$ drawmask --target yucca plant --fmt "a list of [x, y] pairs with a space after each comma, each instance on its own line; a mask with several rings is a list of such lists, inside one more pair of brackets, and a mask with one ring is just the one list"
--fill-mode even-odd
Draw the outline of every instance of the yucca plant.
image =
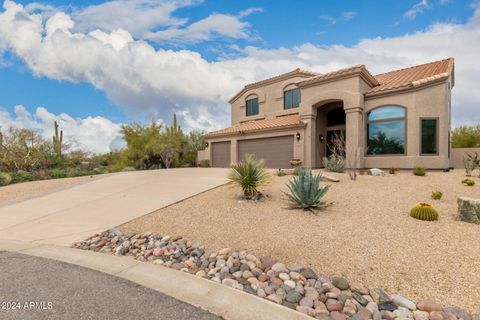
[[242, 188], [245, 198], [249, 199], [259, 195], [259, 187], [267, 185], [271, 182], [271, 177], [267, 170], [263, 159], [257, 160], [252, 154], [246, 154], [243, 161], [231, 165], [231, 169], [229, 175], [229, 180], [233, 182]]
[[311, 169], [306, 169], [301, 172], [291, 180], [287, 184], [289, 192], [284, 193], [292, 203], [293, 207], [311, 211], [314, 209], [320, 209], [326, 207], [329, 203], [322, 201], [323, 196], [327, 193], [330, 187], [329, 185], [320, 186], [320, 182], [322, 177], [321, 173], [313, 175]]

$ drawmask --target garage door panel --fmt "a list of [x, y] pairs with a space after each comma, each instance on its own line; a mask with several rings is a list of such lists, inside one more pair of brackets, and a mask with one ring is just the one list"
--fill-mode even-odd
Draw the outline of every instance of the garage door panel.
[[264, 159], [268, 168], [287, 168], [291, 166], [289, 162], [293, 157], [293, 148], [294, 138], [292, 134], [288, 136], [285, 136], [266, 138], [243, 140], [238, 141], [238, 152], [239, 160], [242, 160], [246, 154], [254, 154], [257, 159]]
[[212, 143], [212, 167], [229, 167], [230, 165], [230, 145], [231, 147], [230, 141], [225, 141], [227, 142], [218, 142]]

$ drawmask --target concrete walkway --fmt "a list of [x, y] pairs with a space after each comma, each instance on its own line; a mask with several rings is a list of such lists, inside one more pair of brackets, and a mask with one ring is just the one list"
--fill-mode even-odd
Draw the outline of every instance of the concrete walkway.
[[227, 182], [227, 169], [213, 168], [184, 168], [180, 169], [142, 171], [120, 173], [107, 176], [57, 192], [20, 202], [0, 207], [0, 239], [4, 239], [69, 246], [75, 241], [79, 241], [93, 234], [113, 227], [223, 184]]

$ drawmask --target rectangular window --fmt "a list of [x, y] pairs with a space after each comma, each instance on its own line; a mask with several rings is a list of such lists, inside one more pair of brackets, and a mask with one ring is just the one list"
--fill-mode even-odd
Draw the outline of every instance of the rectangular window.
[[421, 154], [424, 155], [433, 154], [437, 154], [437, 144], [438, 136], [437, 138], [438, 128], [437, 119], [421, 119]]
[[258, 98], [254, 98], [246, 101], [246, 116], [248, 116], [257, 115], [259, 112], [259, 105]]
[[300, 90], [301, 89], [298, 88], [290, 90], [284, 92], [284, 109], [289, 109], [299, 107], [301, 100]]

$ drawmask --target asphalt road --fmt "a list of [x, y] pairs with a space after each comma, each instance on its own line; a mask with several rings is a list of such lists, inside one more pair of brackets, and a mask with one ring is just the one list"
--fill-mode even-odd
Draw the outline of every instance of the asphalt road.
[[159, 319], [163, 320], [172, 319], [219, 320], [220, 318], [208, 312], [132, 282], [96, 271], [53, 260], [14, 253], [0, 251], [0, 319], [13, 320], [50, 320], [59, 319], [94, 320], [98, 319], [107, 320]]

